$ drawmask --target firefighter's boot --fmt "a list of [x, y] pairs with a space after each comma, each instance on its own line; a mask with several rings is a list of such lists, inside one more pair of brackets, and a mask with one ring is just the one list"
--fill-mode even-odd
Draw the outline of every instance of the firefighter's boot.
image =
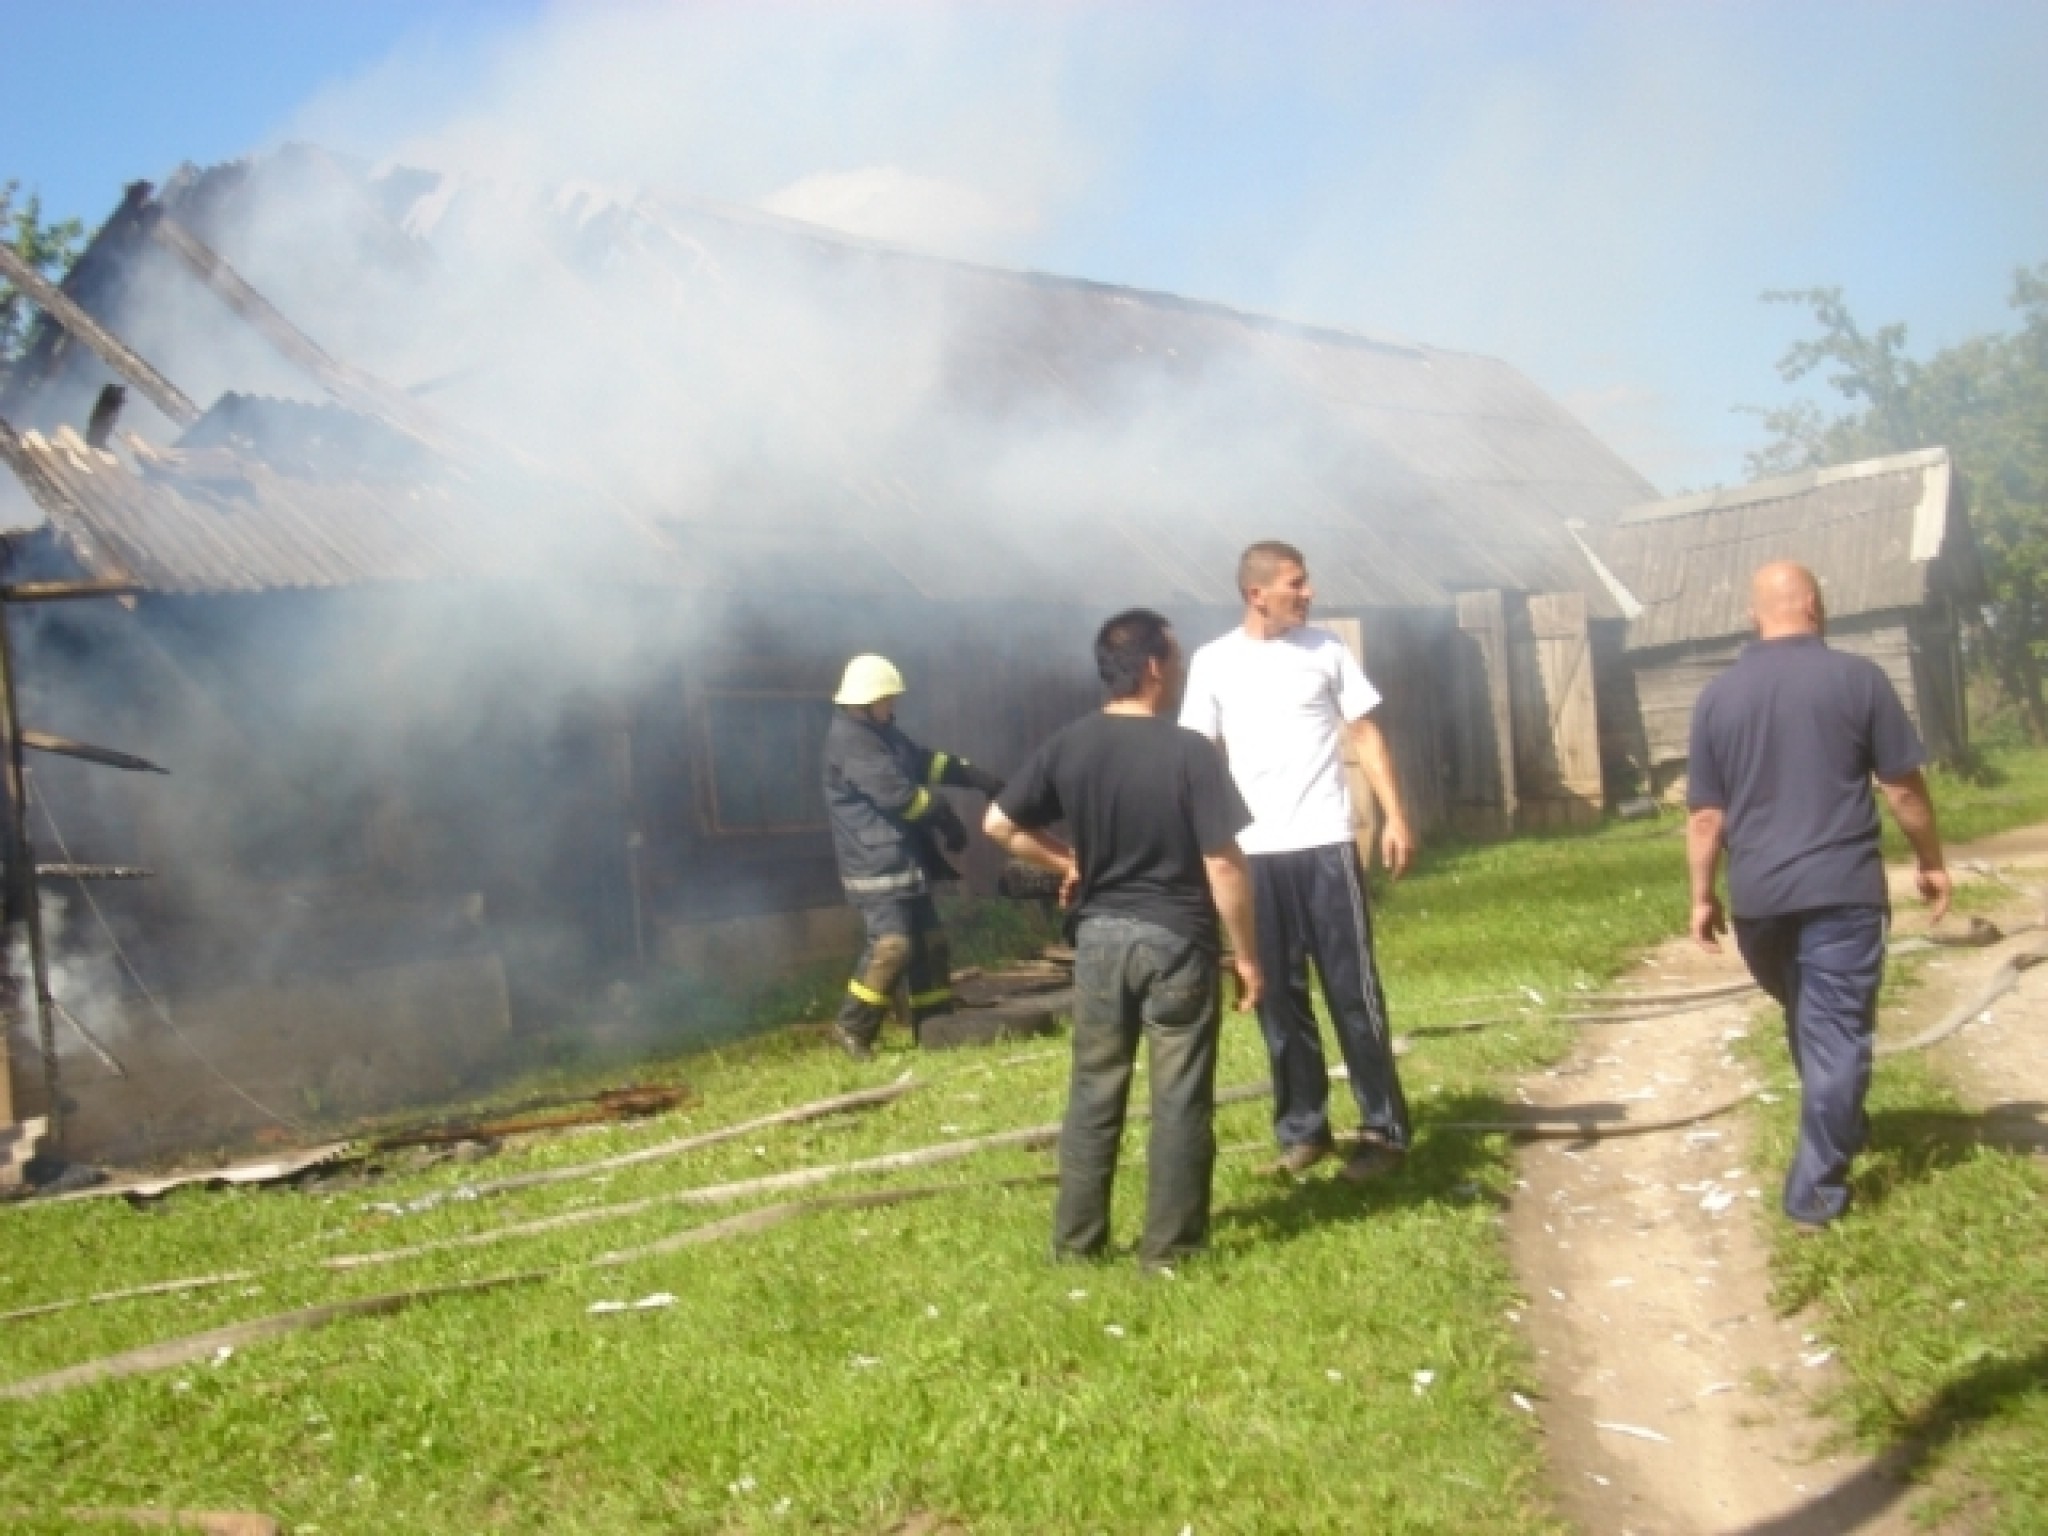
[[897, 986], [909, 964], [913, 941], [907, 935], [883, 934], [871, 939], [856, 976], [851, 980], [834, 1025], [834, 1040], [854, 1060], [870, 1059]]

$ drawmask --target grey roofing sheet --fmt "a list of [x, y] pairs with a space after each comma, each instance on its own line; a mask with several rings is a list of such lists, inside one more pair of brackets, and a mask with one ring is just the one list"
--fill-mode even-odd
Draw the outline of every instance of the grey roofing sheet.
[[[1749, 585], [1757, 568], [1774, 560], [1794, 560], [1811, 568], [1820, 580], [1831, 616], [1840, 618], [1917, 606], [1926, 601], [1953, 514], [1950, 465], [1945, 453], [1932, 451], [1702, 496], [1651, 504], [1633, 509], [1612, 526], [1588, 534], [1602, 559], [1644, 608], [1628, 627], [1627, 648], [1643, 650], [1702, 640], [1741, 636], [1749, 631]], [[1915, 558], [1916, 524], [1926, 542], [1930, 515], [1941, 520], [1921, 558]]]
[[[23, 448], [63, 498], [43, 508], [59, 536], [93, 575], [134, 579], [154, 593], [202, 594], [393, 583], [556, 578], [565, 575], [632, 584], [681, 584], [686, 567], [623, 526], [594, 517], [511, 523], [504, 502], [454, 478], [412, 481], [295, 479], [226, 449], [152, 453], [133, 459], [89, 447], [66, 430], [53, 438], [23, 433]], [[574, 545], [559, 535], [575, 529]]]

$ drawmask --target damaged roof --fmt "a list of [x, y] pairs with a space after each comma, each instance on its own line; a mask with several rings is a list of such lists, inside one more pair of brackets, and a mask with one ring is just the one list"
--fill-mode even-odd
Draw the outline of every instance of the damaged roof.
[[[465, 357], [411, 393], [381, 385], [356, 365], [406, 377], [417, 361], [396, 295], [428, 292], [444, 307], [461, 300], [463, 242], [497, 226], [465, 211], [471, 188], [425, 172], [368, 170], [318, 150], [294, 147], [132, 191], [63, 284], [66, 292], [212, 409], [180, 444], [183, 467], [128, 456], [112, 467], [56, 435], [59, 423], [81, 422], [109, 371], [44, 316], [0, 402], [0, 415], [44, 431], [33, 451], [71, 492], [81, 533], [184, 592], [485, 574], [505, 563], [486, 500], [525, 479], [573, 549], [587, 505], [610, 506], [632, 541], [654, 546], [641, 578], [705, 588], [770, 580], [795, 592], [917, 593], [936, 601], [1235, 602], [1234, 563], [1247, 542], [1283, 537], [1306, 549], [1325, 607], [1435, 607], [1472, 588], [1583, 592], [1596, 616], [1621, 612], [1566, 524], [1606, 525], [1655, 489], [1530, 380], [1498, 360], [1277, 319], [1165, 294], [945, 260], [743, 210], [672, 197], [557, 192], [548, 273], [567, 306], [601, 317], [596, 296], [624, 265], [688, 321], [671, 334], [710, 334], [748, 285], [802, 284], [826, 314], [855, 308], [882, 343], [943, 303], [949, 322], [936, 359], [829, 355], [839, 377], [748, 335], [734, 351], [741, 367], [785, 370], [784, 415], [759, 427], [759, 459], [693, 500], [613, 474], [620, 446], [576, 439], [516, 445], [552, 460], [494, 480], [432, 455], [408, 477], [387, 473], [391, 456], [450, 443], [415, 417], [496, 428], [467, 391], [492, 365]], [[305, 307], [348, 315], [348, 342], [169, 323], [163, 297], [195, 274], [155, 224], [186, 232], [262, 286], [279, 325]], [[844, 465], [793, 469], [781, 445], [815, 427], [816, 400], [929, 364], [930, 405], [914, 428], [878, 442], [855, 438]], [[1022, 423], [1033, 450], [1000, 508], [989, 503], [980, 448]], [[293, 422], [286, 402], [247, 405], [250, 388], [290, 392], [294, 354], [301, 373], [354, 411]], [[1131, 462], [1129, 422], [1163, 405], [1186, 416], [1148, 462]], [[319, 227], [255, 235], [280, 188], [301, 196]], [[641, 334], [594, 336], [608, 363], [663, 373]], [[208, 482], [204, 454], [224, 455], [248, 470]], [[267, 445], [258, 453], [235, 418], [255, 409]], [[399, 429], [378, 439], [340, 426], [343, 416]]]
[[1642, 609], [1628, 621], [1627, 648], [1640, 651], [1749, 634], [1749, 587], [1756, 569], [1772, 561], [1793, 560], [1815, 571], [1832, 620], [1919, 607], [1940, 596], [1973, 601], [1983, 595], [1981, 569], [1959, 482], [1946, 449], [1938, 447], [1766, 480], [1734, 489], [1650, 503], [1630, 509], [1614, 526], [1588, 535], [1599, 557]]
[[[73, 431], [0, 433], [0, 450], [43, 512], [56, 542], [92, 578], [133, 581], [154, 594], [189, 595], [414, 583], [572, 578], [635, 585], [687, 585], [686, 568], [664, 545], [586, 505], [578, 522], [533, 523], [575, 533], [574, 539], [508, 539], [503, 497], [534, 494], [532, 486], [494, 486], [477, 476], [418, 461], [417, 446], [394, 438], [377, 424], [335, 407], [228, 396], [197, 423], [176, 448], [161, 449], [125, 433], [115, 449], [93, 447]], [[275, 461], [261, 455], [273, 438], [255, 423], [280, 422]]]

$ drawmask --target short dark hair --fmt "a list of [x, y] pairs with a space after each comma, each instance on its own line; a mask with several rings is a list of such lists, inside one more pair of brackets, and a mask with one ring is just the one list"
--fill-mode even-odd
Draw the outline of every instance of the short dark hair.
[[1272, 540], [1251, 544], [1241, 555], [1237, 573], [1237, 583], [1241, 595], [1248, 595], [1253, 587], [1266, 585], [1283, 564], [1293, 564], [1306, 569], [1307, 563], [1301, 551], [1288, 543]]
[[1094, 643], [1098, 673], [1113, 700], [1134, 697], [1145, 683], [1148, 660], [1165, 665], [1171, 655], [1170, 620], [1149, 609], [1131, 609], [1112, 616], [1101, 626]]

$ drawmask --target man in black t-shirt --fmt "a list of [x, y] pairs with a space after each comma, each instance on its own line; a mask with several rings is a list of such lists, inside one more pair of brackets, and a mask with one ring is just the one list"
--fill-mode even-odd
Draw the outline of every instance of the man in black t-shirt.
[[[1167, 620], [1147, 610], [1131, 610], [1106, 621], [1095, 640], [1097, 666], [1111, 697], [1103, 711], [1073, 723], [1045, 743], [988, 809], [986, 833], [1014, 856], [1064, 875], [1076, 926], [1076, 999], [1070, 1094], [1060, 1140], [1060, 1182], [1052, 1237], [1055, 1256], [1098, 1256], [1108, 1244], [1110, 1202], [1139, 1036], [1149, 1039], [1151, 1098], [1147, 1206], [1139, 1260], [1160, 1267], [1206, 1247], [1215, 1149], [1212, 1121], [1218, 1035], [1219, 922], [1230, 939], [1240, 1010], [1256, 1006], [1260, 992], [1248, 875], [1235, 835], [1252, 821], [1214, 745], [1173, 722], [1185, 670], [1182, 653]], [[1064, 821], [1072, 847], [1047, 830]]]
[[1887, 893], [1872, 786], [1873, 775], [1916, 856], [1918, 889], [1938, 921], [1951, 892], [1933, 807], [1921, 770], [1926, 754], [1888, 677], [1870, 660], [1828, 649], [1823, 640], [1825, 613], [1818, 585], [1805, 567], [1779, 561], [1755, 573], [1751, 608], [1759, 639], [1702, 691], [1694, 709], [1689, 750], [1688, 831], [1693, 936], [1713, 952], [1727, 920], [1714, 885], [1725, 845], [1736, 942], [1756, 982], [1784, 1008], [1789, 1046], [1802, 1084], [1800, 1134], [1783, 1195], [1784, 1212], [1802, 1230], [1817, 1231], [1842, 1214], [1849, 1201], [1848, 1171], [1866, 1136], [1864, 1101], [1871, 1075], [1877, 999], [1884, 964]]

